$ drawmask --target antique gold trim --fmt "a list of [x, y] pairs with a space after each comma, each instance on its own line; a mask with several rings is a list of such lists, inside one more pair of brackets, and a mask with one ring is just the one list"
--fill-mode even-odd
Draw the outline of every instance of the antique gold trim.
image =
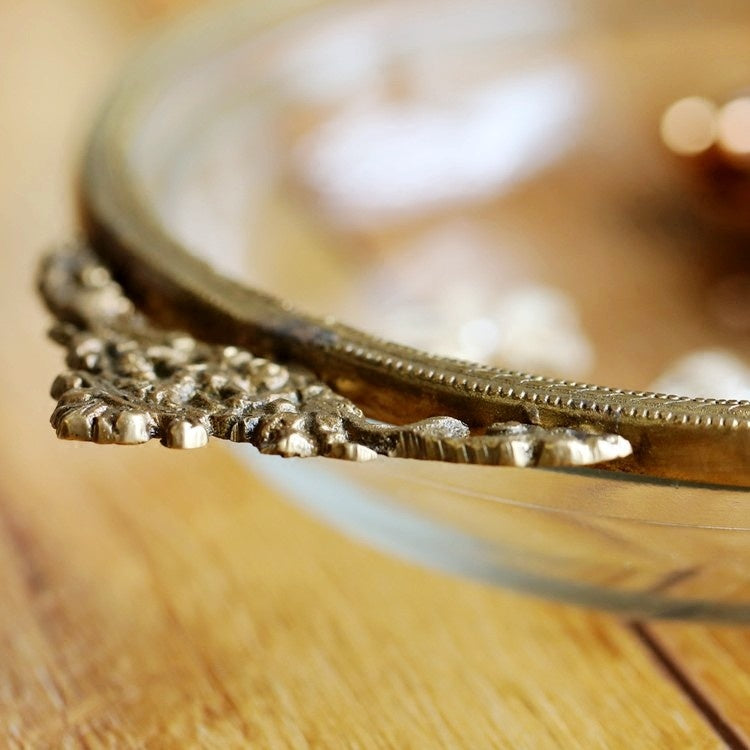
[[296, 364], [281, 365], [237, 347], [203, 343], [184, 333], [155, 328], [140, 314], [102, 264], [84, 247], [75, 247], [46, 257], [39, 275], [40, 292], [59, 321], [50, 335], [66, 348], [69, 371], [56, 378], [51, 393], [59, 401], [51, 420], [59, 438], [134, 445], [157, 437], [169, 448], [191, 448], [205, 446], [210, 435], [234, 441], [251, 443], [263, 453], [303, 457], [318, 455], [360, 461], [382, 456], [431, 459], [451, 462], [520, 466], [583, 466], [630, 455], [630, 444], [621, 437], [515, 423], [491, 425], [484, 435], [472, 436], [466, 424], [450, 417], [436, 417], [397, 427], [368, 420], [357, 406], [331, 389], [308, 370]]
[[[77, 350], [77, 335], [92, 335], [105, 350], [122, 335], [133, 340], [136, 353], [160, 346], [175, 347], [169, 329], [186, 330], [211, 368], [232, 368], [226, 346], [273, 362], [311, 384], [326, 388], [326, 401], [358, 415], [335, 441], [387, 454], [444, 459], [439, 444], [461, 453], [460, 460], [483, 462], [485, 446], [497, 444], [491, 463], [501, 463], [497, 423], [517, 422], [527, 427], [515, 428], [534, 444], [528, 464], [537, 465], [546, 447], [563, 435], [568, 447], [571, 429], [583, 434], [583, 459], [571, 448], [550, 462], [556, 465], [579, 465], [621, 456], [603, 467], [660, 477], [742, 486], [750, 484], [750, 401], [699, 399], [606, 387], [508, 371], [440, 357], [378, 339], [331, 319], [318, 320], [273, 297], [233, 282], [193, 255], [164, 228], [147, 193], [141, 188], [128, 160], [138, 128], [165, 83], [160, 77], [178, 76], [184, 61], [178, 56], [164, 64], [158, 43], [150, 56], [145, 53], [105, 107], [87, 149], [81, 188], [81, 208], [87, 244], [123, 288], [129, 300], [152, 321], [150, 325], [138, 315], [109, 328], [114, 319], [100, 307], [76, 329], [57, 328], [79, 374], [58, 383], [55, 392], [62, 402], [53, 419], [64, 436], [128, 443], [147, 433], [175, 445], [204, 442], [203, 433], [188, 428], [201, 424], [206, 432], [232, 437], [208, 411], [188, 413], [181, 426], [172, 428], [174, 415], [140, 405], [150, 416], [138, 424], [124, 417], [120, 426], [111, 388], [125, 376], [112, 361], [81, 367], [89, 360]], [[60, 269], [93, 262], [57, 259], [46, 263], [41, 284], [53, 312], [71, 322], [59, 295], [82, 300], [87, 294]], [[388, 434], [417, 447], [379, 450], [365, 415], [396, 425], [428, 419], [430, 439], [422, 445], [424, 430], [412, 425]], [[87, 414], [76, 400], [82, 390], [96, 395], [114, 421], [76, 423], [68, 414]], [[307, 425], [301, 433], [317, 446], [310, 453], [332, 454], [318, 433]], [[191, 57], [190, 40], [186, 34], [181, 54]], [[91, 265], [93, 277], [104, 273], [101, 266]], [[274, 451], [284, 453], [283, 443], [276, 440]]]

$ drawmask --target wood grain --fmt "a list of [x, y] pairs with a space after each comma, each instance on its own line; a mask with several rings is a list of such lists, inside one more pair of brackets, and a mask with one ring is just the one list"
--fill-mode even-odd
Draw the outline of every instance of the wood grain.
[[[52, 403], [43, 395], [59, 365], [59, 352], [43, 340], [46, 319], [30, 290], [40, 248], [71, 233], [71, 183], [77, 147], [96, 97], [134, 30], [166, 3], [106, 4], [92, 0], [11, 0], [0, 19], [0, 44], [5, 72], [0, 98], [0, 237], [3, 249], [0, 291], [5, 366], [1, 369], [0, 502], [0, 746], [14, 748], [580, 748], [715, 748], [726, 743], [680, 684], [662, 666], [637, 633], [610, 617], [545, 603], [420, 570], [354, 544], [290, 507], [218, 446], [180, 455], [152, 446], [133, 450], [58, 443], [46, 422]], [[741, 723], [747, 680], [721, 681], [722, 673], [739, 674], [747, 664], [731, 662], [747, 636], [738, 631], [715, 652], [715, 631], [673, 626], [660, 631], [677, 661], [692, 653], [696, 674], [714, 670], [709, 686], [726, 714]]]
[[745, 627], [726, 627], [664, 623], [656, 623], [644, 628], [645, 632], [666, 657], [677, 665], [683, 678], [716, 715], [717, 721], [730, 727], [735, 739], [733, 747], [744, 748], [750, 747], [750, 630]]

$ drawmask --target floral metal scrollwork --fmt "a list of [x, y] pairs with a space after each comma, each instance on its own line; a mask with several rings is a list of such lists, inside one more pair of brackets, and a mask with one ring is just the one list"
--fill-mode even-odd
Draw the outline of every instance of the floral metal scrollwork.
[[56, 378], [51, 393], [58, 401], [51, 420], [59, 437], [103, 443], [138, 444], [156, 438], [171, 449], [205, 446], [210, 436], [252, 444], [263, 453], [297, 457], [320, 456], [366, 461], [380, 455], [464, 463], [519, 466], [585, 466], [630, 455], [631, 445], [623, 436], [508, 422], [494, 424], [475, 436], [464, 422], [442, 415], [403, 426], [369, 420], [361, 409], [320, 380], [312, 371], [296, 364], [271, 361], [242, 348], [204, 343], [185, 333], [157, 328], [135, 307], [99, 260], [86, 247], [73, 247], [46, 257], [39, 273], [39, 288], [56, 321], [50, 336], [66, 348], [68, 371]]

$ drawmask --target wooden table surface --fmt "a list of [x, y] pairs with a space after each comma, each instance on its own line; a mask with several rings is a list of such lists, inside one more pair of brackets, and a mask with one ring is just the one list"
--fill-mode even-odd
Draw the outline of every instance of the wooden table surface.
[[124, 450], [57, 442], [46, 421], [53, 403], [45, 395], [62, 356], [43, 336], [48, 321], [31, 291], [34, 266], [42, 248], [71, 235], [73, 224], [71, 177], [79, 144], [102, 89], [138, 30], [186, 2], [73, 0], [4, 0], [0, 9], [0, 295], [3, 354], [0, 387], [0, 746], [11, 748], [385, 748], [750, 748], [750, 630], [683, 624], [636, 624], [481, 586], [412, 567], [355, 544], [295, 509], [236, 462], [220, 445], [184, 455], [155, 446]]

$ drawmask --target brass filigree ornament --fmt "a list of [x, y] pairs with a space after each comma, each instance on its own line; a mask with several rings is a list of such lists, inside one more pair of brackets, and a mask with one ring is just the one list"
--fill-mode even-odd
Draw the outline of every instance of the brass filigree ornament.
[[549, 429], [512, 422], [491, 425], [483, 435], [472, 436], [466, 424], [452, 417], [437, 417], [398, 427], [370, 421], [353, 402], [339, 395], [306, 368], [293, 364], [279, 364], [238, 347], [206, 344], [185, 333], [155, 328], [135, 307], [102, 264], [86, 248], [76, 247], [49, 256], [42, 265], [39, 280], [40, 292], [59, 321], [50, 336], [66, 348], [69, 371], [56, 378], [51, 393], [59, 401], [51, 420], [59, 438], [132, 445], [158, 438], [170, 448], [203, 447], [211, 436], [252, 444], [263, 453], [302, 457], [321, 456], [364, 461], [381, 455], [465, 463], [522, 466], [568, 466], [593, 464], [629, 455], [630, 443], [617, 435], [599, 435], [565, 428]]

